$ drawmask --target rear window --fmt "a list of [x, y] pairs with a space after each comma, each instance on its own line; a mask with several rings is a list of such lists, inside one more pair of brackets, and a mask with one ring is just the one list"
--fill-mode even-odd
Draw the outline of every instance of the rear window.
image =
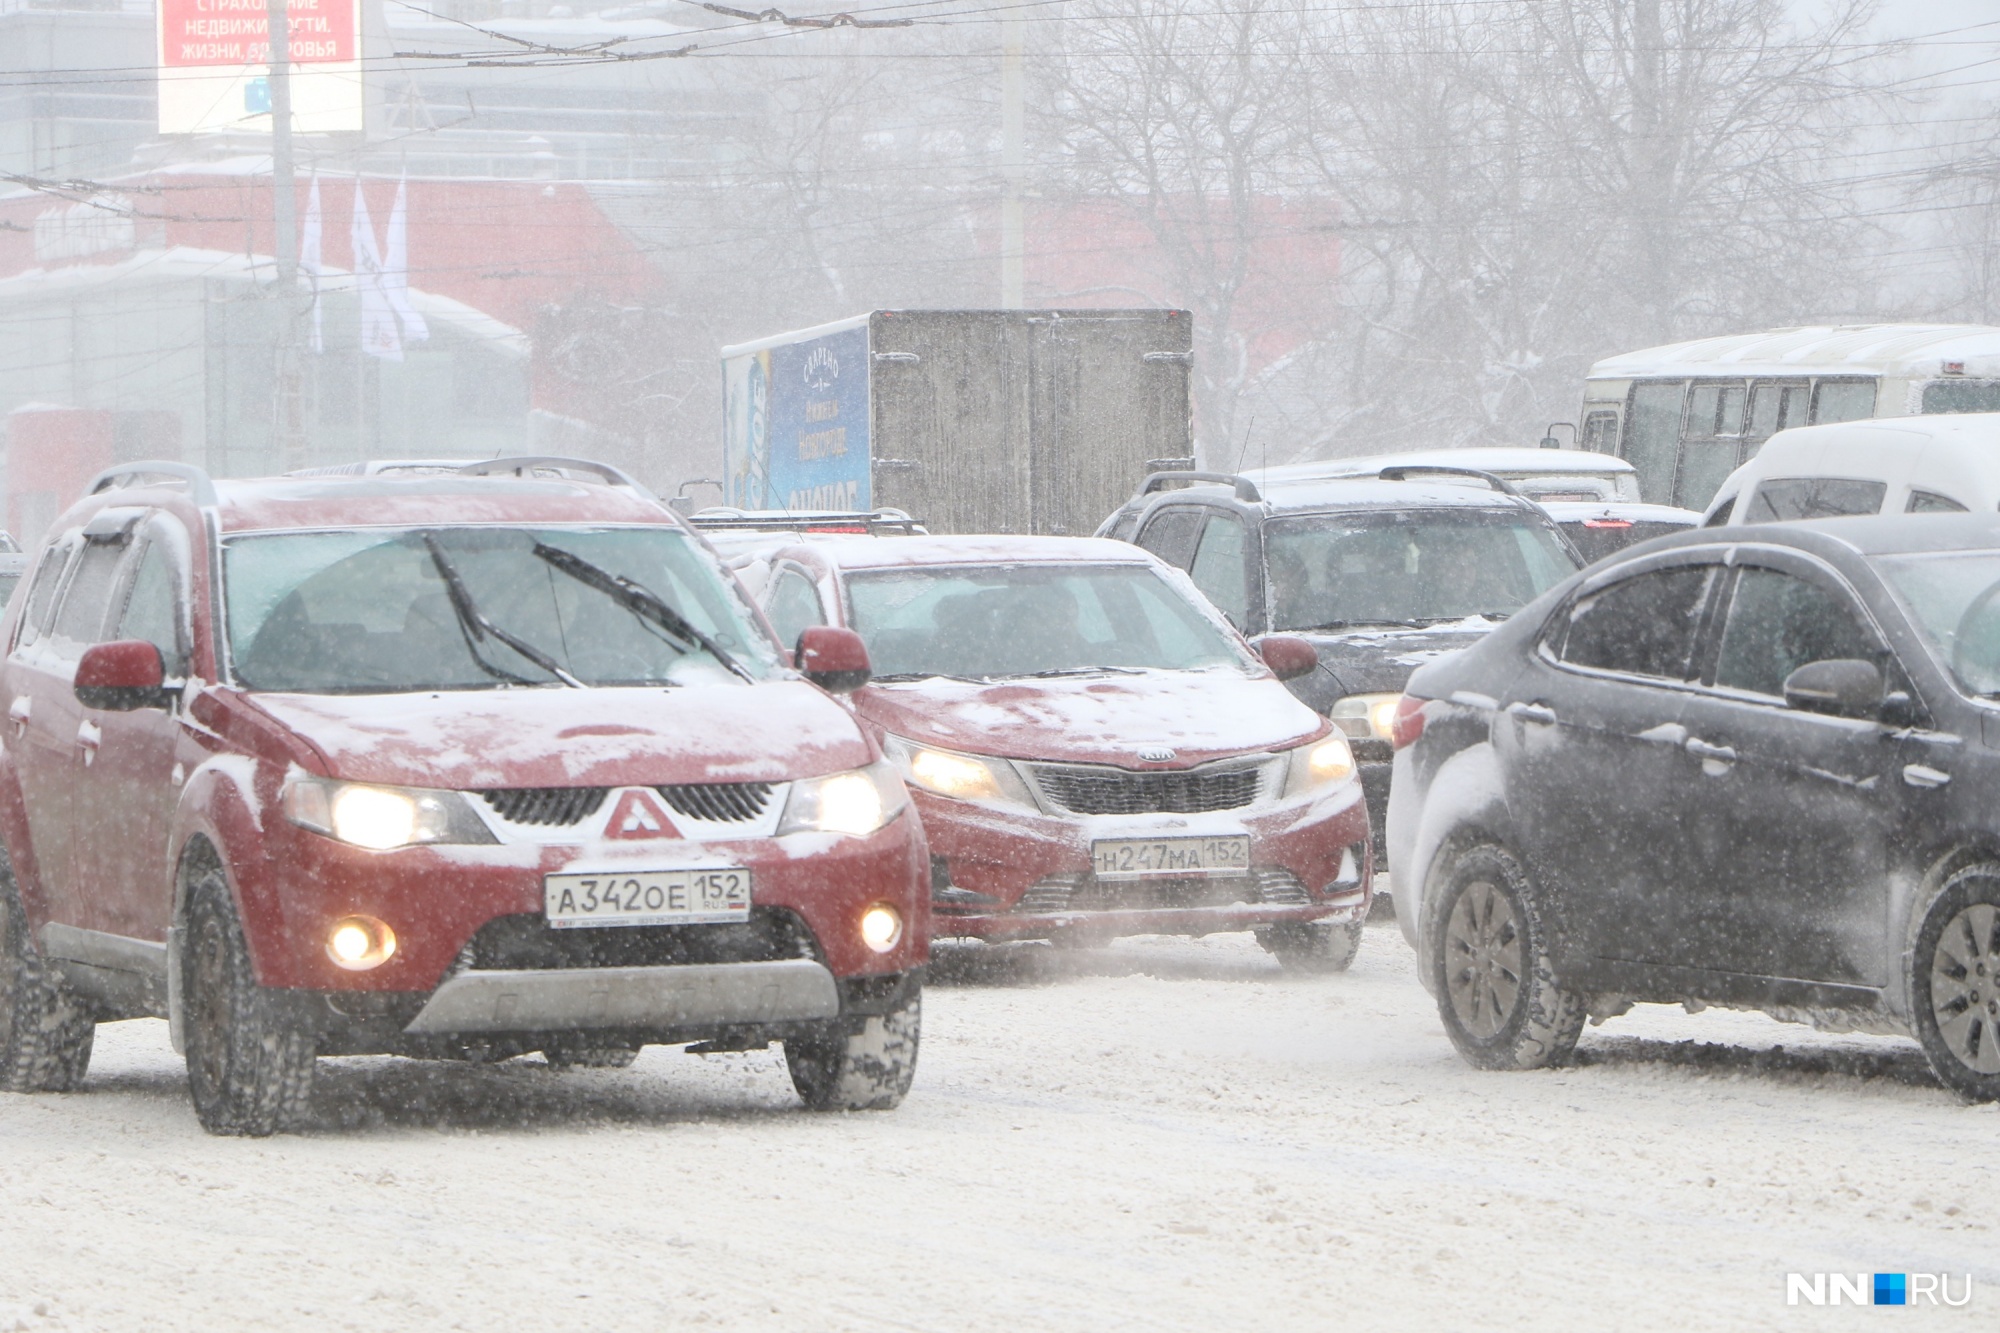
[[1587, 563], [1593, 563], [1625, 548], [1653, 538], [1687, 530], [1687, 525], [1653, 521], [1638, 521], [1607, 519], [1597, 519], [1563, 524], [1565, 532], [1582, 553]]
[[1773, 478], [1760, 482], [1751, 498], [1746, 523], [1802, 520], [1879, 513], [1888, 489], [1885, 482], [1834, 478]]
[[1975, 413], [2000, 412], [2000, 380], [1947, 380], [1926, 384], [1922, 390], [1921, 411], [1926, 414]]

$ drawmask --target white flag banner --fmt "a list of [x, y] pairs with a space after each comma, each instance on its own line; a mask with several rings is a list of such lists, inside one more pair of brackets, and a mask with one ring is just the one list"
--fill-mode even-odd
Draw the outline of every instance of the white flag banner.
[[360, 344], [364, 353], [388, 360], [403, 360], [402, 340], [397, 321], [383, 284], [384, 261], [378, 247], [361, 179], [357, 174], [351, 231], [355, 279], [360, 308]]
[[323, 327], [321, 297], [322, 259], [322, 213], [320, 185], [315, 171], [311, 179], [299, 250], [299, 272], [308, 284], [311, 293], [310, 312], [310, 348], [316, 354], [324, 351]]
[[399, 180], [388, 226], [382, 274], [383, 291], [400, 324], [403, 339], [412, 342], [428, 340], [427, 323], [414, 308], [409, 296], [407, 245], [407, 215], [406, 178]]

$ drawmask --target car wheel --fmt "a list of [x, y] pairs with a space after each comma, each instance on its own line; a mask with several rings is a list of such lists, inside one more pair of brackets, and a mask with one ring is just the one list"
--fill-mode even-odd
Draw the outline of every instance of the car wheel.
[[808, 1108], [815, 1110], [884, 1110], [896, 1107], [910, 1089], [916, 1068], [921, 1024], [921, 992], [913, 990], [909, 997], [885, 1015], [867, 1017], [859, 1031], [850, 1033], [844, 1025], [829, 1025], [814, 1035], [786, 1039], [783, 1044], [792, 1082]]
[[257, 985], [243, 931], [222, 870], [210, 866], [190, 887], [181, 965], [186, 994], [185, 1027], [186, 1061], [193, 1104], [203, 1128], [212, 1134], [261, 1137], [304, 1120], [309, 1104], [316, 1054], [314, 1034], [284, 1013], [277, 994]]
[[579, 1068], [602, 1069], [622, 1069], [630, 1067], [636, 1060], [640, 1052], [637, 1046], [599, 1045], [561, 1043], [543, 1047], [543, 1056], [549, 1067], [560, 1070]]
[[63, 1092], [80, 1086], [93, 1052], [95, 1024], [91, 1011], [67, 990], [46, 966], [34, 944], [4, 852], [0, 850], [0, 1090], [15, 1092]]
[[1911, 957], [1910, 990], [1915, 1030], [1930, 1065], [1939, 1080], [1969, 1100], [2000, 1100], [2000, 865], [1984, 864], [1963, 869], [1949, 879], [1925, 915]]
[[1362, 939], [1363, 925], [1359, 921], [1339, 923], [1281, 923], [1256, 932], [1258, 941], [1267, 952], [1271, 953], [1285, 970], [1310, 974], [1327, 974], [1347, 971], [1357, 954]]
[[1445, 1030], [1462, 1057], [1479, 1069], [1530, 1070], [1562, 1062], [1574, 1048], [1586, 1016], [1584, 998], [1561, 987], [1551, 971], [1546, 926], [1525, 871], [1513, 856], [1495, 846], [1479, 846], [1461, 855], [1453, 865], [1435, 907], [1432, 948], [1438, 1006]]

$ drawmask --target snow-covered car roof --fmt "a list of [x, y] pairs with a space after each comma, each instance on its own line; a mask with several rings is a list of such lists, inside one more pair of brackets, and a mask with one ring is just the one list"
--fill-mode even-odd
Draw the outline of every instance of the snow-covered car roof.
[[1938, 374], [1944, 361], [1961, 362], [1962, 373], [1973, 376], [2000, 375], [2000, 327], [1917, 323], [1795, 327], [1708, 338], [1644, 349], [1599, 360], [1590, 368], [1590, 379], [1616, 379], [1726, 373], [1731, 375], [1884, 374], [1921, 377]]
[[1266, 503], [1272, 510], [1310, 510], [1352, 508], [1519, 508], [1519, 502], [1505, 493], [1481, 484], [1476, 478], [1385, 481], [1373, 476], [1310, 476], [1293, 479], [1276, 479], [1260, 489]]
[[1587, 522], [1593, 520], [1635, 523], [1673, 524], [1692, 527], [1700, 524], [1703, 516], [1697, 511], [1671, 506], [1639, 502], [1569, 501], [1543, 501], [1540, 506], [1560, 524]]
[[676, 524], [675, 518], [652, 499], [624, 488], [553, 477], [487, 477], [390, 473], [376, 476], [296, 477], [215, 481], [217, 521], [224, 532], [282, 529], [415, 526], [442, 523], [629, 523]]
[[1389, 467], [1445, 466], [1475, 469], [1507, 478], [1561, 474], [1620, 475], [1636, 471], [1629, 461], [1607, 454], [1581, 450], [1497, 447], [1476, 447], [1372, 455], [1283, 465], [1245, 473], [1261, 487], [1305, 479], [1373, 474]]
[[1155, 556], [1131, 544], [1110, 539], [1019, 535], [929, 535], [887, 542], [858, 537], [831, 538], [813, 543], [813, 550], [831, 567], [847, 569], [956, 564], [1022, 563], [1075, 564], [1152, 564]]

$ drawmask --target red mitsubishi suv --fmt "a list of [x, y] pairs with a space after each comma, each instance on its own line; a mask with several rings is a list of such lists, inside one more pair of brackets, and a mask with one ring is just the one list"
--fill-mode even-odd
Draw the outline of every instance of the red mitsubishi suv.
[[798, 1092], [812, 1108], [893, 1107], [914, 1076], [929, 925], [929, 853], [899, 777], [849, 711], [828, 695], [866, 682], [867, 654], [853, 634], [828, 629], [804, 643], [797, 671], [696, 533], [617, 470], [574, 460], [512, 459], [417, 475], [300, 476], [221, 483], [182, 463], [133, 463], [104, 475], [54, 527], [5, 619], [0, 685], [0, 1088], [68, 1090], [82, 1078], [98, 1021], [167, 1016], [202, 1124], [213, 1133], [269, 1134], [303, 1112], [317, 1055], [372, 1053], [486, 1061], [539, 1050], [552, 1065], [626, 1065], [644, 1043], [695, 1043], [696, 1052], [782, 1045]]

